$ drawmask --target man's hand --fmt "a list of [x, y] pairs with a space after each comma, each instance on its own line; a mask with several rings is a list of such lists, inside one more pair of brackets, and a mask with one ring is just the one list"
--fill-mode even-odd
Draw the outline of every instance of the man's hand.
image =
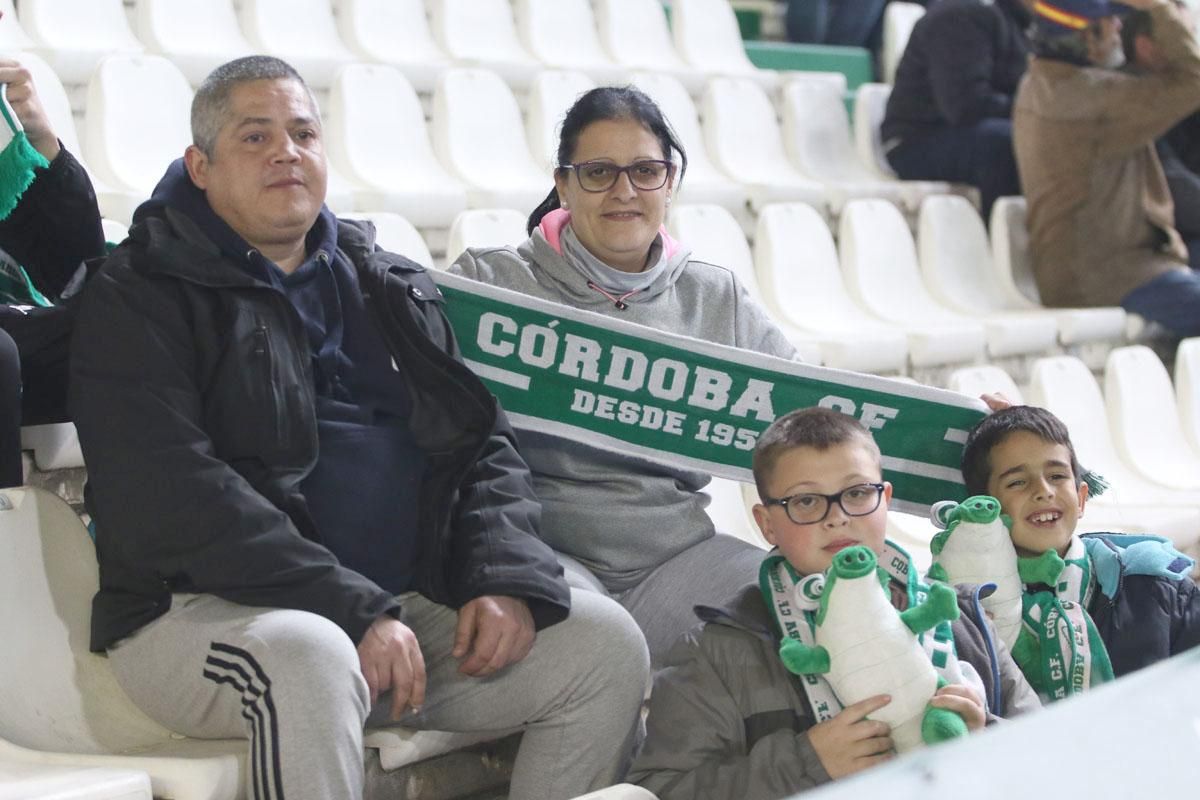
[[29, 72], [16, 61], [8, 59], [0, 59], [0, 83], [7, 84], [7, 98], [22, 125], [31, 144], [48, 160], [52, 160], [60, 150], [57, 137], [37, 95]]
[[893, 745], [889, 726], [883, 722], [866, 719], [867, 715], [887, 705], [891, 699], [888, 695], [877, 695], [845, 708], [831, 719], [816, 725], [807, 731], [809, 740], [830, 777], [836, 779], [861, 771], [891, 758]]
[[526, 603], [520, 599], [503, 596], [482, 596], [469, 602], [459, 610], [453, 656], [465, 660], [460, 664], [459, 673], [475, 677], [484, 677], [524, 658], [532, 647], [536, 634], [532, 616]]
[[382, 615], [373, 623], [357, 647], [361, 671], [369, 687], [373, 705], [384, 691], [392, 690], [391, 718], [394, 722], [401, 717], [407, 706], [411, 706], [414, 712], [419, 712], [425, 698], [426, 676], [424, 659], [415, 635], [407, 626], [390, 616]]
[[932, 706], [952, 711], [962, 716], [967, 725], [969, 731], [982, 730], [986, 724], [986, 711], [984, 703], [975, 690], [964, 685], [948, 684], [937, 691], [931, 702]]

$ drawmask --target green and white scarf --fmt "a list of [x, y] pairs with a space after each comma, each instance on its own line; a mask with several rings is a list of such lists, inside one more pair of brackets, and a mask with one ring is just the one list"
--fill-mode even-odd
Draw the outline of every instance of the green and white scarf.
[[1082, 692], [1093, 686], [1113, 679], [1112, 667], [1105, 647], [1087, 610], [1096, 591], [1096, 577], [1084, 543], [1078, 536], [1073, 536], [1064, 558], [1051, 549], [1036, 558], [1019, 557], [1018, 568], [1025, 590], [1023, 597], [1023, 627], [1012, 654], [1029, 682], [1040, 694], [1044, 702], [1053, 702]]
[[[816, 617], [826, 577], [822, 572], [802, 577], [776, 548], [764, 560], [760, 568], [760, 588], [781, 636], [793, 638], [808, 646], [815, 646]], [[939, 675], [949, 683], [969, 685], [977, 689], [980, 697], [986, 697], [981, 680], [973, 672], [969, 675], [957, 657], [950, 622], [944, 622], [917, 637]], [[879, 555], [877, 571], [884, 591], [898, 590], [906, 597], [908, 609], [918, 605], [926, 599], [930, 587], [918, 580], [909, 554], [896, 544], [886, 541], [883, 550]], [[827, 680], [819, 674], [799, 675], [817, 722], [831, 719], [844, 708]]]
[[515, 428], [559, 436], [594, 447], [751, 483], [751, 455], [758, 437], [776, 417], [797, 408], [823, 406], [855, 416], [872, 432], [881, 450], [884, 478], [893, 484], [895, 509], [924, 515], [933, 501], [966, 498], [959, 465], [966, 432], [987, 414], [979, 400], [939, 389], [838, 370], [812, 366], [666, 332], [517, 293], [444, 272], [433, 273], [466, 363], [500, 400]]

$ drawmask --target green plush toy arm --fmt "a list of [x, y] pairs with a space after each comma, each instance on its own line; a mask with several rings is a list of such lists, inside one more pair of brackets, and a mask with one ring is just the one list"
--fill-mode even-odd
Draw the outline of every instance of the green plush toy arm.
[[935, 557], [939, 555], [944, 548], [945, 544], [952, 534], [956, 526], [952, 526], [939, 532], [933, 536], [930, 545], [931, 554]]
[[809, 646], [795, 639], [787, 639], [780, 645], [780, 656], [783, 663], [790, 672], [799, 675], [828, 673], [830, 669], [830, 660], [828, 651], [820, 645]]
[[916, 635], [931, 629], [942, 622], [957, 620], [960, 614], [955, 590], [945, 583], [936, 583], [930, 589], [928, 598], [922, 603], [901, 613], [901, 620]]
[[1052, 586], [1056, 583], [1065, 565], [1063, 559], [1053, 550], [1048, 550], [1039, 556], [1031, 558], [1023, 557], [1018, 559], [1018, 572], [1021, 581], [1026, 584], [1044, 584]]
[[944, 567], [939, 563], [935, 562], [930, 568], [926, 574], [927, 579], [933, 581], [939, 581], [945, 583], [950, 583], [949, 576]]

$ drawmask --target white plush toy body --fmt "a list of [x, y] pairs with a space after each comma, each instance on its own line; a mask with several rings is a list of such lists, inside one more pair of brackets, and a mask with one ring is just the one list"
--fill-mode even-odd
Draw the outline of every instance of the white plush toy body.
[[894, 608], [876, 573], [876, 558], [867, 546], [854, 546], [837, 553], [821, 593], [814, 634], [815, 646], [807, 646], [794, 639], [785, 640], [780, 651], [784, 664], [795, 674], [822, 674], [844, 707], [880, 694], [891, 695], [891, 702], [869, 717], [889, 724], [897, 753], [966, 733], [965, 724], [957, 714], [930, 706], [930, 702], [942, 681], [917, 635], [959, 615], [955, 592], [944, 585], [934, 586], [926, 602], [900, 613]]
[[958, 504], [948, 502], [934, 507], [934, 521], [944, 526], [945, 530], [934, 537], [931, 546], [933, 565], [928, 574], [929, 578], [953, 584], [994, 584], [997, 588], [989, 595], [981, 598], [981, 603], [992, 619], [998, 635], [1011, 650], [1022, 628], [1023, 586], [1018, 571], [1018, 558], [1011, 539], [1009, 518], [1001, 514], [999, 501], [990, 496], [978, 495], [969, 498]]

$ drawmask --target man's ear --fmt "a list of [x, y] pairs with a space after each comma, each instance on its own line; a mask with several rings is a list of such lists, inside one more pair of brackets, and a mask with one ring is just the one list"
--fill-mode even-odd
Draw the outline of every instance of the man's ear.
[[765, 540], [774, 547], [776, 543], [769, 515], [769, 509], [760, 503], [753, 506], [752, 512], [755, 520]]
[[209, 164], [208, 156], [194, 144], [188, 146], [184, 154], [184, 161], [188, 174], [194, 185], [203, 190], [207, 190], [207, 176]]
[[1077, 489], [1079, 503], [1078, 507], [1079, 515], [1083, 516], [1089, 491], [1089, 487], [1086, 481], [1082, 481]]

